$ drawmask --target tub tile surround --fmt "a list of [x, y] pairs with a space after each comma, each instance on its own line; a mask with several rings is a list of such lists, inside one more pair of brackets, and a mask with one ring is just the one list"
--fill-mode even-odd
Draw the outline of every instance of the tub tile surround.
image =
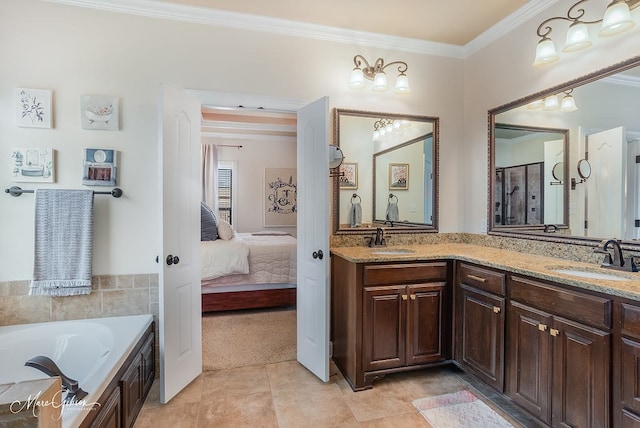
[[57, 297], [28, 295], [29, 280], [0, 282], [0, 325], [9, 325], [30, 323], [106, 317], [127, 315], [152, 314], [157, 322], [158, 312], [158, 274], [133, 274], [131, 275], [102, 275], [93, 277], [93, 291], [88, 295]]

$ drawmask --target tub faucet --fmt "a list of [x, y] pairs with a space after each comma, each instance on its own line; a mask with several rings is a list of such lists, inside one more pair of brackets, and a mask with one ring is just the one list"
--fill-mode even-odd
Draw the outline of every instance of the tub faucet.
[[59, 376], [61, 379], [63, 389], [68, 392], [63, 402], [79, 401], [89, 394], [80, 388], [77, 381], [70, 378], [63, 374], [53, 360], [45, 356], [36, 356], [25, 362], [25, 366], [33, 367], [52, 377]]
[[[637, 267], [632, 256], [625, 259], [623, 256], [622, 250], [620, 245], [620, 241], [613, 239], [603, 240], [594, 251], [596, 253], [600, 253], [605, 254], [601, 267], [609, 268], [634, 272], [638, 271]], [[608, 250], [610, 247], [613, 251], [613, 257]]]

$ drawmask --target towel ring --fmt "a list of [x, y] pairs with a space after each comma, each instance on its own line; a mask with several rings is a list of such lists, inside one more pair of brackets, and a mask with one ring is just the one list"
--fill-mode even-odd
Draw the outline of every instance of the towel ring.
[[388, 200], [389, 202], [393, 202], [392, 199], [395, 198], [395, 201], [397, 204], [398, 200], [397, 196], [391, 193], [390, 192]]
[[357, 197], [357, 202], [360, 203], [361, 201], [361, 197], [355, 193], [353, 193], [351, 200], [352, 205], [354, 201], [354, 199], [356, 199]]

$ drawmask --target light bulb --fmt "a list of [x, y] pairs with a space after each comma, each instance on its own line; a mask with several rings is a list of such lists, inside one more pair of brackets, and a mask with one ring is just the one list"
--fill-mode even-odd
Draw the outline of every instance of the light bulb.
[[365, 82], [363, 72], [360, 68], [357, 67], [352, 70], [349, 86], [350, 88], [355, 89], [363, 88], [365, 86]]
[[533, 65], [538, 66], [551, 63], [557, 61], [559, 58], [556, 52], [555, 46], [552, 40], [545, 37], [539, 41], [536, 50], [536, 56]]
[[588, 29], [586, 24], [582, 22], [574, 22], [568, 29], [566, 38], [565, 45], [562, 50], [564, 52], [572, 52], [588, 48], [592, 45], [589, 35]]
[[384, 72], [380, 71], [375, 74], [373, 83], [372, 90], [378, 92], [382, 92], [388, 90], [387, 80], [387, 76]]
[[606, 37], [621, 33], [633, 27], [635, 23], [631, 18], [629, 7], [625, 1], [615, 0], [610, 3], [605, 12], [602, 23], [602, 27], [597, 36]]

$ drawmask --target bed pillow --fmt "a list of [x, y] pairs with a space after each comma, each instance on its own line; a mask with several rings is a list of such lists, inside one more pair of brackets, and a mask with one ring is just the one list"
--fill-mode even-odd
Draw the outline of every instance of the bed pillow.
[[232, 226], [226, 221], [222, 219], [221, 218], [218, 222], [218, 233], [220, 238], [224, 240], [229, 240], [233, 238], [235, 234], [235, 232]]
[[217, 219], [211, 208], [203, 202], [201, 202], [201, 241], [210, 241], [217, 240], [219, 236], [218, 233]]

